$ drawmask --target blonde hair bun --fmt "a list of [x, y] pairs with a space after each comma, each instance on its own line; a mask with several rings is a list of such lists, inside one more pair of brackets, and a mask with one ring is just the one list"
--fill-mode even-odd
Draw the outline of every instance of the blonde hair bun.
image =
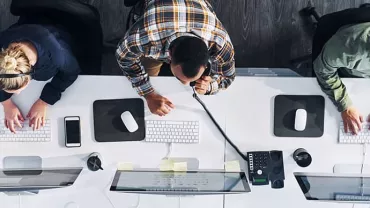
[[[0, 51], [0, 74], [14, 74], [25, 73], [30, 72], [31, 68], [28, 57], [26, 55], [19, 46], [17, 47], [9, 47]], [[30, 80], [30, 76], [28, 75], [20, 77], [12, 78], [0, 78], [0, 90], [16, 90], [21, 88], [27, 84]]]
[[17, 65], [17, 60], [15, 58], [8, 55], [7, 54], [4, 58], [3, 65], [2, 67], [6, 70], [8, 71], [9, 70], [14, 71], [16, 69]]

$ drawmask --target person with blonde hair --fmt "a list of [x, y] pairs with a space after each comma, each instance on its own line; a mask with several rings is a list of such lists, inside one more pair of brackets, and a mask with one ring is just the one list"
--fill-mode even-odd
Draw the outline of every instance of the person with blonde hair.
[[[31, 125], [35, 131], [45, 124], [47, 107], [54, 104], [61, 98], [61, 94], [76, 80], [80, 72], [80, 68], [78, 63], [72, 52], [71, 45], [71, 38], [69, 33], [60, 28], [50, 25], [24, 24], [22, 25], [15, 25], [0, 33], [0, 48], [2, 48], [0, 55], [0, 101], [4, 107], [5, 123], [6, 126], [11, 132], [16, 133], [16, 127], [22, 128], [22, 123], [25, 119], [29, 119]], [[25, 117], [21, 113], [16, 105], [12, 102], [11, 98], [12, 94], [18, 94], [28, 86], [31, 80], [46, 81], [52, 78], [52, 80], [44, 86], [39, 99], [33, 105]]]

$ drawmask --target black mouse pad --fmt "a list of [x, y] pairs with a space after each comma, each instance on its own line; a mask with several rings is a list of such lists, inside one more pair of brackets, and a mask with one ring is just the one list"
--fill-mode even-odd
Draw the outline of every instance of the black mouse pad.
[[[324, 122], [325, 104], [325, 100], [323, 96], [315, 95], [311, 96], [301, 95], [277, 95], [274, 100], [274, 135], [278, 137], [322, 137], [324, 130]], [[307, 113], [307, 117], [306, 128], [302, 131], [296, 131], [294, 127], [295, 121], [295, 115], [297, 109], [305, 109]]]
[[[110, 142], [133, 141], [142, 141], [145, 137], [145, 132], [144, 109], [144, 103], [142, 99], [137, 98], [135, 99], [128, 99], [106, 100], [98, 100], [93, 103], [94, 124], [94, 128], [95, 140], [98, 142]], [[132, 115], [136, 121], [139, 127], [138, 130], [132, 133], [129, 132], [123, 123], [121, 119], [121, 114], [126, 111], [129, 111]]]

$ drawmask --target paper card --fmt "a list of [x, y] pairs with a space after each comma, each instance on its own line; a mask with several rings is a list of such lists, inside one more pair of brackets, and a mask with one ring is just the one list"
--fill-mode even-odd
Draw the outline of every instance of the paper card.
[[241, 171], [240, 164], [238, 160], [234, 160], [236, 161], [229, 161], [225, 162], [225, 166], [224, 164], [226, 172], [239, 172]]
[[162, 160], [160, 164], [160, 171], [172, 171], [174, 167], [174, 161], [170, 159], [166, 160]]
[[187, 171], [187, 162], [177, 162], [175, 163], [174, 163], [173, 167], [173, 171], [183, 172]]
[[117, 169], [120, 170], [133, 170], [133, 164], [129, 162], [121, 162], [123, 163], [119, 163]]

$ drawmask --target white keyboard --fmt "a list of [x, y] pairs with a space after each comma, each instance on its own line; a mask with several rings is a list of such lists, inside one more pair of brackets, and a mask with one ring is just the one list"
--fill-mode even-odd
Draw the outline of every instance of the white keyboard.
[[370, 196], [353, 195], [340, 194], [336, 194], [335, 196], [335, 200], [340, 201], [370, 201]]
[[156, 120], [146, 120], [146, 136], [145, 141], [149, 142], [164, 143], [199, 143], [199, 121], [178, 121]]
[[4, 119], [1, 119], [0, 124], [0, 142], [50, 142], [51, 140], [51, 129], [50, 120], [46, 119], [45, 125], [38, 130], [33, 131], [32, 127], [29, 127], [29, 121], [27, 120], [22, 123], [23, 128], [16, 127], [16, 134], [12, 133], [9, 129], [7, 129], [4, 123]]
[[357, 135], [353, 135], [352, 133], [345, 133], [344, 128], [343, 122], [340, 123], [339, 134], [339, 143], [354, 144], [361, 144], [370, 143], [370, 131], [369, 129], [370, 123], [366, 123], [368, 122], [362, 124], [362, 129], [360, 133], [359, 131]]

